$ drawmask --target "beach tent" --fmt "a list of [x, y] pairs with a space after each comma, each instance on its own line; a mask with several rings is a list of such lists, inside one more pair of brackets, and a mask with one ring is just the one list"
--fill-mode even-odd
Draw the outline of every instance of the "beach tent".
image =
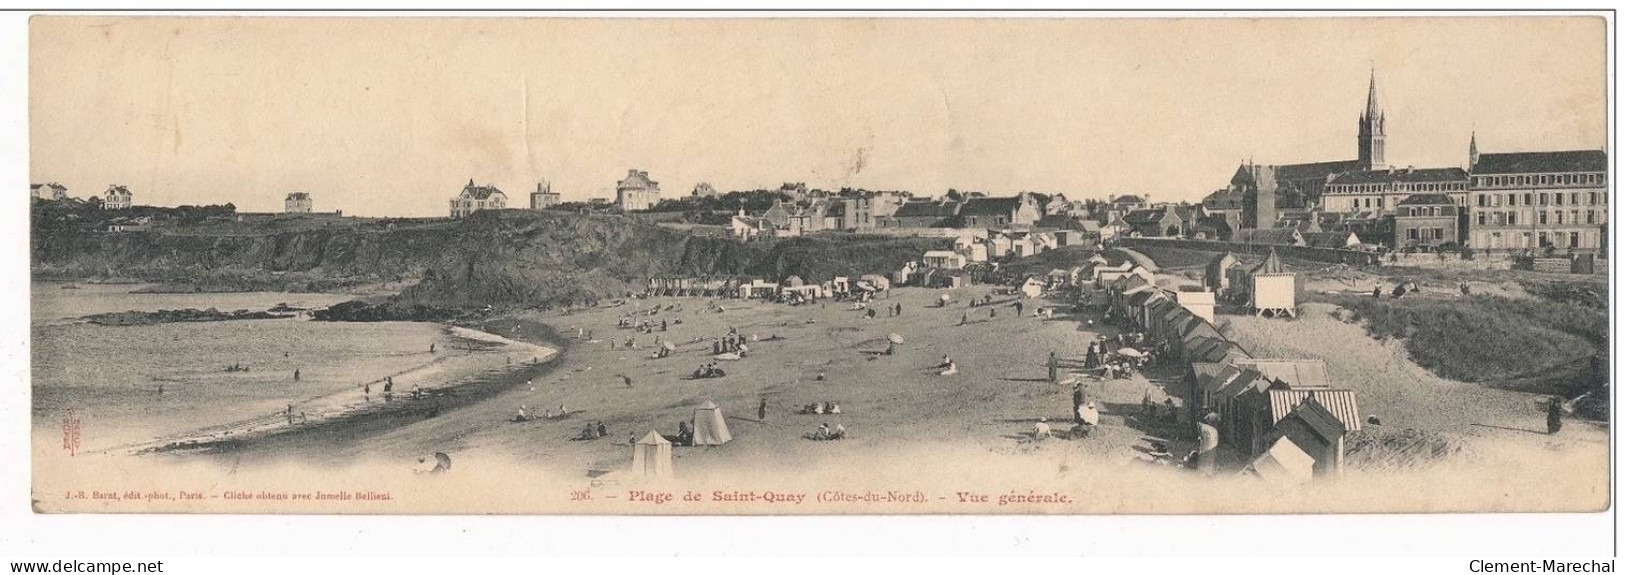
[[633, 446], [632, 475], [638, 477], [668, 477], [672, 475], [672, 443], [655, 431], [652, 430]]
[[708, 400], [694, 410], [693, 432], [694, 436], [692, 445], [721, 445], [729, 442], [732, 438], [727, 426], [725, 419], [719, 408], [714, 402]]
[[1269, 449], [1251, 462], [1244, 472], [1278, 485], [1291, 486], [1307, 483], [1313, 479], [1315, 460], [1288, 437], [1283, 436], [1276, 440]]

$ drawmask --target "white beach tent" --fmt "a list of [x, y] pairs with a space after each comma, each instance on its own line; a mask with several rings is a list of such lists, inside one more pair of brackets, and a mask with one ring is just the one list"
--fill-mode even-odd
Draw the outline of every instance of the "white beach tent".
[[713, 402], [708, 400], [694, 410], [693, 431], [694, 435], [692, 445], [720, 445], [730, 442], [732, 438], [720, 408]]
[[632, 468], [632, 475], [639, 477], [670, 477], [672, 473], [672, 443], [655, 431], [652, 430], [634, 445]]

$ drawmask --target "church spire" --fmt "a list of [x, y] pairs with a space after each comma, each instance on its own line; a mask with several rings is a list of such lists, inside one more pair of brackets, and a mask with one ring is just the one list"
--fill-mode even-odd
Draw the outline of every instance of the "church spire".
[[1374, 66], [1369, 81], [1366, 107], [1359, 120], [1358, 141], [1358, 162], [1363, 170], [1379, 170], [1386, 169], [1385, 156], [1385, 119], [1378, 100]]
[[1377, 90], [1375, 78], [1375, 71], [1373, 67], [1370, 73], [1370, 78], [1368, 90], [1368, 94], [1364, 117], [1368, 119], [1381, 117], [1381, 113], [1377, 94]]
[[1478, 147], [1476, 143], [1476, 130], [1474, 130], [1470, 138], [1469, 151], [1469, 160], [1468, 169], [1470, 170], [1474, 168], [1478, 162], [1479, 158], [1479, 154]]

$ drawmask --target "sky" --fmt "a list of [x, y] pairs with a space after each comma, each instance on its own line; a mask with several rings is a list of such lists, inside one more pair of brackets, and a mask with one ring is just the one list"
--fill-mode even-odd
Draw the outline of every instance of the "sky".
[[1463, 166], [1474, 131], [1482, 152], [1604, 148], [1607, 134], [1605, 21], [1599, 17], [887, 19], [140, 17], [36, 16], [30, 23], [30, 173], [34, 182], [59, 181], [81, 198], [115, 183], [130, 186], [139, 205], [234, 203], [240, 211], [279, 211], [288, 191], [310, 191], [318, 210], [370, 216], [438, 216], [469, 180], [498, 186], [519, 206], [542, 179], [568, 201], [613, 196], [614, 184], [631, 169], [647, 170], [668, 198], [683, 196], [702, 180], [725, 192], [803, 182], [814, 188], [902, 189], [933, 196], [952, 188], [1006, 195], [1022, 191], [1061, 192], [1075, 199], [1139, 192], [1159, 201], [1193, 201], [1224, 185], [1240, 162], [1287, 163], [1354, 159], [1357, 123], [1374, 70], [1387, 120], [1387, 161], [1396, 166]]

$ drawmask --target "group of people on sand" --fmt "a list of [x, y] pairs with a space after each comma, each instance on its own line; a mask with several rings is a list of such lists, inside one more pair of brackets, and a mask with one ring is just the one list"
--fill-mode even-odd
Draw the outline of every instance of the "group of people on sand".
[[713, 355], [719, 355], [725, 353], [740, 353], [742, 356], [748, 349], [745, 336], [734, 327], [730, 327], [728, 333], [722, 337], [713, 339], [712, 344]]
[[630, 315], [619, 318], [618, 326], [622, 328], [630, 328], [635, 330], [640, 333], [647, 334], [655, 333], [656, 331], [663, 332], [668, 331], [669, 325], [667, 320], [663, 319], [657, 324], [651, 319], [644, 319], [640, 322], [634, 320]]
[[804, 406], [799, 413], [821, 415], [827, 414], [838, 415], [842, 413], [839, 404], [831, 401], [825, 401], [810, 403]]
[[691, 379], [697, 379], [718, 378], [727, 376], [725, 370], [721, 369], [716, 362], [708, 362], [698, 367], [691, 375]]
[[844, 439], [846, 434], [846, 430], [843, 424], [837, 422], [833, 428], [826, 422], [821, 422], [819, 426], [814, 432], [804, 435], [804, 438], [815, 441], [838, 440]]
[[587, 423], [578, 435], [576, 440], [594, 440], [608, 436], [607, 426], [601, 421]]
[[[1409, 294], [1421, 294], [1420, 288], [1414, 281], [1408, 280], [1404, 280], [1397, 283], [1390, 293], [1394, 299], [1401, 298]], [[1458, 286], [1463, 295], [1468, 295], [1470, 291], [1465, 280], [1458, 280]], [[1382, 287], [1380, 284], [1373, 287], [1372, 295], [1376, 300], [1382, 297]]]
[[1085, 355], [1085, 368], [1093, 370], [1098, 368], [1101, 372], [1101, 379], [1114, 380], [1129, 377], [1146, 367], [1149, 356], [1129, 357], [1110, 352], [1105, 341], [1090, 342]]

